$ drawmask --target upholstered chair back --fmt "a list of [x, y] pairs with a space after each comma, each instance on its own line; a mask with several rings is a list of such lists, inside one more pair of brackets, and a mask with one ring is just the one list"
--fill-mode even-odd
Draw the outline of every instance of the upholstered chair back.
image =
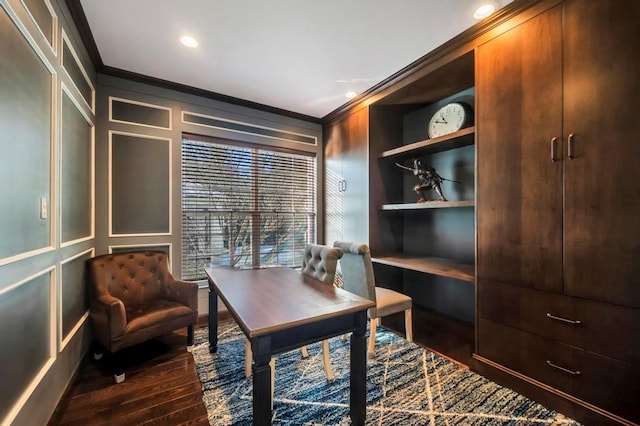
[[164, 252], [146, 251], [147, 252], [123, 253], [100, 256], [93, 261], [92, 280], [97, 294], [106, 293], [119, 299], [127, 306], [142, 305], [157, 299], [167, 299], [170, 292], [170, 284], [166, 278], [170, 276], [168, 268], [167, 256]]
[[342, 249], [326, 246], [309, 244], [305, 248], [301, 271], [301, 273], [310, 276], [328, 284], [333, 284], [337, 267], [338, 260], [343, 256]]
[[[376, 302], [375, 280], [369, 247], [365, 244], [360, 244], [351, 242], [335, 241], [334, 247], [341, 249], [344, 254], [340, 261], [340, 265], [344, 289], [369, 300]], [[377, 316], [376, 308], [374, 307], [369, 309], [369, 314], [372, 318]]]

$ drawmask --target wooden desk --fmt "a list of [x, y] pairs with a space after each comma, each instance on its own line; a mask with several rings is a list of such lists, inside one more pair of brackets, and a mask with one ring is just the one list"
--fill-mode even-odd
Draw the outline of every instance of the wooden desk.
[[253, 352], [253, 425], [271, 425], [271, 373], [269, 363], [272, 356], [298, 348], [303, 345], [351, 332], [350, 414], [353, 425], [363, 425], [366, 417], [366, 310], [373, 306], [373, 302], [301, 274], [289, 268], [274, 268], [243, 270], [227, 268], [205, 268], [209, 283], [209, 336], [210, 352], [217, 351], [217, 295], [223, 301], [243, 332], [250, 341]]

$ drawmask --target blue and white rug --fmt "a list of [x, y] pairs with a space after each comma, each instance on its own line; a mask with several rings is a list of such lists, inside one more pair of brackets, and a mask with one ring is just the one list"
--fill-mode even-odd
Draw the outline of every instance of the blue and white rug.
[[[380, 327], [377, 334], [376, 351], [368, 361], [367, 382], [367, 425], [576, 425], [579, 424], [434, 353], [411, 343]], [[332, 338], [329, 343], [335, 380], [328, 383], [323, 371], [321, 344], [308, 345], [309, 358], [302, 358], [299, 350], [277, 356], [274, 404], [272, 423], [278, 425], [349, 425], [349, 339]], [[203, 397], [208, 413], [209, 423], [213, 425], [249, 425], [252, 421], [252, 379], [244, 377], [244, 337], [234, 322], [220, 324], [217, 354], [210, 354], [208, 350], [207, 328], [196, 329], [194, 355], [196, 367], [203, 389]]]

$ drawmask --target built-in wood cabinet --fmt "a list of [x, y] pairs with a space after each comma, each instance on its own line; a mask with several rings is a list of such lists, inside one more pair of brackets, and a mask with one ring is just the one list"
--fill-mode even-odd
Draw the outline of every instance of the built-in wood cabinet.
[[640, 218], [640, 121], [631, 103], [640, 97], [640, 58], [638, 54], [640, 35], [640, 3], [630, 0], [601, 2], [566, 0], [478, 47], [476, 61], [477, 131], [477, 260], [478, 290], [477, 359], [522, 376], [526, 380], [616, 422], [640, 422], [639, 385], [640, 327], [636, 325], [640, 314], [639, 257]]
[[[437, 313], [472, 325], [474, 320], [474, 301], [475, 263], [474, 242], [475, 128], [472, 120], [459, 131], [432, 138], [428, 138], [428, 123], [433, 114], [441, 107], [451, 102], [464, 102], [473, 115], [475, 94], [473, 86], [474, 64], [472, 51], [467, 51], [441, 62], [430, 72], [370, 105], [370, 165], [369, 202], [370, 241], [376, 277], [383, 284], [410, 295], [416, 304]], [[414, 173], [401, 167], [413, 168], [415, 158], [425, 166], [433, 167], [439, 175], [447, 179], [440, 184], [447, 201], [440, 201], [437, 193], [432, 190], [426, 192], [429, 201], [419, 202], [420, 196], [412, 189], [420, 182]]]
[[331, 245], [337, 240], [347, 241], [364, 242], [368, 241], [368, 166], [368, 110], [363, 108], [325, 126], [324, 130], [325, 174], [325, 238], [326, 244]]
[[[334, 134], [351, 139], [347, 127], [355, 111], [367, 110], [367, 154], [359, 157], [368, 172], [368, 237], [378, 282], [409, 294], [416, 303], [444, 316], [461, 319], [475, 327], [475, 351], [470, 368], [535, 400], [587, 424], [640, 424], [640, 345], [640, 189], [640, 120], [634, 102], [640, 98], [640, 4], [637, 0], [596, 1], [576, 0], [520, 0], [510, 3], [500, 13], [459, 36], [383, 82], [354, 105], [333, 115], [325, 129], [328, 163]], [[434, 138], [427, 138], [428, 117], [439, 105], [463, 97], [474, 110], [475, 122], [457, 132]], [[434, 168], [442, 176], [462, 183], [442, 185], [448, 201], [419, 203], [413, 190], [417, 177], [394, 163], [410, 166], [415, 157]]]

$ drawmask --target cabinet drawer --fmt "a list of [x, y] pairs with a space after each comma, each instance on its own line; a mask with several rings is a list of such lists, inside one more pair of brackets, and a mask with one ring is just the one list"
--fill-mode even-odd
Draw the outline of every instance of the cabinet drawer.
[[604, 357], [545, 338], [528, 333], [506, 326], [481, 319], [478, 324], [478, 353], [484, 357], [575, 397], [635, 422], [640, 422], [640, 405], [637, 400], [640, 393], [640, 368]]
[[[640, 364], [640, 351], [636, 342], [640, 342], [640, 310], [628, 308], [515, 286], [479, 279], [478, 284], [478, 314], [480, 318], [503, 324], [558, 341], [628, 363]], [[580, 321], [573, 323], [567, 321]]]

